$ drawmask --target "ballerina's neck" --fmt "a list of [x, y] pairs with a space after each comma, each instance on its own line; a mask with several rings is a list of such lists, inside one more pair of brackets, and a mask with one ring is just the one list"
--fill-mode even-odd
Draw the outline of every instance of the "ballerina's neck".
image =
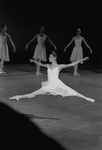
[[45, 37], [45, 34], [43, 33], [39, 33], [40, 38], [41, 37]]
[[54, 68], [58, 66], [57, 62], [55, 61], [57, 60], [54, 60], [51, 65], [51, 68]]
[[49, 69], [52, 70], [58, 67], [58, 65], [54, 66], [50, 66]]

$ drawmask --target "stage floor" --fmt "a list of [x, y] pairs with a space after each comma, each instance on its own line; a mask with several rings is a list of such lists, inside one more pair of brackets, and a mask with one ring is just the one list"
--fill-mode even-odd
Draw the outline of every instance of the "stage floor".
[[92, 98], [96, 100], [94, 104], [81, 98], [75, 97], [68, 97], [64, 98], [60, 96], [46, 95], [41, 95], [31, 99], [21, 99], [18, 101], [13, 100], [9, 100], [9, 97], [16, 95], [24, 94], [32, 92], [40, 88], [41, 86], [41, 82], [47, 80], [46, 72], [46, 68], [41, 68], [43, 75], [39, 76], [35, 75], [35, 66], [31, 64], [10, 64], [5, 66], [6, 74], [0, 74], [0, 101], [10, 106], [14, 109], [21, 113], [31, 116], [31, 121], [35, 123], [39, 127], [40, 127], [43, 132], [56, 140], [63, 145], [66, 149], [71, 150], [102, 150], [102, 70], [97, 70], [90, 68], [86, 67], [80, 68], [79, 72], [82, 76], [73, 76], [73, 68], [65, 69], [60, 72], [60, 78], [64, 83], [80, 93], [84, 95]]

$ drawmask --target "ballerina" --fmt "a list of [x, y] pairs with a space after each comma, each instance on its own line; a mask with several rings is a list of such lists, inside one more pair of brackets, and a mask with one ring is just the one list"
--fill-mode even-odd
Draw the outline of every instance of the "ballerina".
[[[79, 60], [83, 58], [83, 50], [81, 44], [82, 46], [82, 41], [83, 41], [85, 45], [89, 48], [91, 55], [92, 53], [92, 51], [88, 44], [86, 43], [85, 38], [80, 35], [81, 34], [81, 30], [82, 29], [78, 28], [76, 33], [78, 34], [74, 37], [72, 39], [65, 48], [64, 51], [65, 53], [66, 50], [72, 43], [74, 40], [75, 45], [72, 52], [70, 59], [71, 63], [72, 62]], [[74, 67], [74, 75], [81, 75], [79, 74], [78, 73], [78, 65], [77, 63]], [[82, 64], [83, 64], [83, 61], [79, 62]]]
[[55, 53], [53, 52], [54, 53], [50, 54], [49, 58], [49, 62], [51, 62], [51, 64], [43, 64], [38, 62], [34, 60], [29, 60], [32, 62], [34, 62], [41, 66], [46, 67], [47, 67], [48, 76], [48, 80], [46, 82], [42, 82], [42, 87], [39, 89], [31, 93], [27, 94], [14, 96], [8, 99], [12, 99], [19, 100], [21, 98], [32, 98], [38, 95], [52, 94], [53, 95], [59, 95], [63, 97], [72, 96], [76, 96], [82, 98], [83, 98], [88, 101], [93, 102], [95, 102], [95, 100], [91, 98], [85, 96], [79, 93], [63, 83], [58, 77], [59, 75], [60, 70], [64, 68], [74, 66], [82, 61], [84, 61], [88, 59], [88, 57], [85, 57], [85, 58], [75, 62], [68, 64], [62, 64], [58, 65], [56, 59], [57, 57]]
[[10, 61], [8, 49], [7, 41], [9, 40], [14, 49], [14, 53], [16, 50], [14, 43], [11, 38], [9, 34], [6, 33], [7, 27], [6, 25], [2, 25], [1, 28], [2, 32], [1, 30], [0, 37], [0, 60], [1, 58], [0, 67], [0, 73], [6, 73], [3, 71], [4, 65], [4, 61]]
[[[55, 51], [57, 49], [53, 42], [50, 40], [48, 36], [44, 34], [45, 28], [43, 27], [40, 28], [40, 33], [36, 35], [35, 35], [33, 39], [29, 41], [25, 48], [26, 49], [28, 49], [29, 44], [35, 40], [36, 38], [38, 43], [36, 46], [35, 51], [33, 57], [33, 59], [35, 59], [39, 62], [43, 61], [44, 62], [48, 61], [47, 60], [46, 55], [46, 51], [45, 42], [47, 38], [48, 40], [49, 41], [52, 46], [53, 44]], [[36, 75], [41, 75], [42, 73], [40, 71], [40, 65], [37, 64], [37, 68]]]

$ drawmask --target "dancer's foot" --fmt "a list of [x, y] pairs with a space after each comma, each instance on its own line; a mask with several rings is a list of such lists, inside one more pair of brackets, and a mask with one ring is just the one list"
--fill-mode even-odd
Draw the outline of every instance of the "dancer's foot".
[[4, 74], [7, 72], [3, 71], [1, 72]]
[[36, 72], [36, 75], [42, 75], [42, 73], [40, 72]]
[[20, 98], [20, 96], [18, 95], [16, 96], [14, 96], [9, 98], [10, 100], [14, 99], [18, 101]]
[[39, 75], [43, 75], [40, 71]]
[[2, 70], [0, 70], [0, 74], [4, 74], [7, 73]]
[[85, 99], [91, 102], [95, 102], [95, 100], [91, 98], [87, 98]]
[[79, 75], [80, 77], [80, 74], [78, 73], [74, 73], [74, 75]]

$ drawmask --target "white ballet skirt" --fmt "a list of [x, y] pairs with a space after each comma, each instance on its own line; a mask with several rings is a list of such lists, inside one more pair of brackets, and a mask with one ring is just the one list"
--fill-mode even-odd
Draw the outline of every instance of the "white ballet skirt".
[[7, 35], [4, 36], [0, 35], [0, 59], [4, 60], [5, 61], [10, 61], [8, 49], [7, 40], [6, 42], [7, 36]]
[[[78, 39], [75, 39], [75, 47], [73, 49], [70, 59], [71, 62], [73, 62], [83, 59], [83, 50], [81, 45], [82, 41], [82, 38]], [[83, 61], [79, 62], [82, 64], [83, 64]]]
[[46, 55], [46, 51], [45, 44], [46, 36], [45, 34], [42, 38], [40, 35], [38, 35], [37, 40], [38, 44], [36, 46], [35, 51], [33, 57], [34, 59], [38, 59], [46, 62], [47, 60]]
[[48, 81], [44, 82], [42, 82], [42, 89], [49, 94], [56, 95], [60, 95], [64, 97], [67, 96], [73, 96], [77, 95], [77, 91], [73, 90], [73, 89], [66, 85], [58, 78], [59, 74], [59, 72], [58, 65], [57, 67], [51, 70], [49, 67], [47, 71], [48, 73]]

